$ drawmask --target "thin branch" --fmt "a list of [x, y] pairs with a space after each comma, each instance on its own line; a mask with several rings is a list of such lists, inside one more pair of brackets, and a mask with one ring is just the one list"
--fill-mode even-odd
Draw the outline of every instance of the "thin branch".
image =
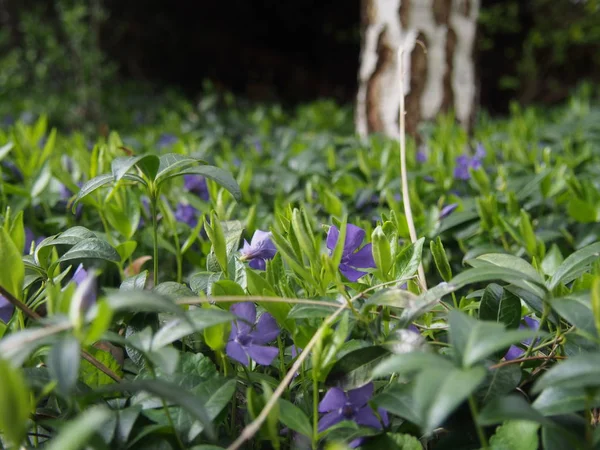
[[[403, 56], [404, 48], [400, 46], [397, 56], [399, 68], [399, 77], [400, 99], [399, 109], [400, 155], [401, 177], [402, 191], [404, 210], [411, 240], [413, 244], [417, 241], [417, 235], [411, 208], [407, 173], [406, 166], [406, 145], [405, 114], [404, 81], [404, 77]], [[420, 262], [418, 269], [418, 279], [420, 286], [423, 291], [427, 291], [427, 287], [424, 270], [422, 262]]]
[[[31, 319], [35, 321], [40, 321], [41, 317], [38, 313], [31, 309], [26, 304], [15, 297], [2, 286], [0, 286], [0, 294], [11, 304], [22, 311]], [[98, 360], [91, 354], [85, 350], [81, 349], [81, 354], [83, 358], [99, 370], [112, 379], [117, 382], [121, 382], [122, 378], [117, 374]], [[50, 334], [65, 331], [72, 327], [69, 323], [69, 327], [65, 326], [45, 327], [40, 330], [50, 331]]]
[[347, 306], [341, 304], [338, 309], [330, 316], [326, 319], [300, 354], [286, 375], [272, 395], [261, 412], [256, 419], [246, 426], [242, 431], [239, 437], [229, 446], [227, 450], [236, 450], [240, 448], [242, 444], [252, 438], [259, 430], [273, 408], [277, 403], [279, 399], [300, 368], [302, 364], [321, 337], [326, 327], [334, 321], [335, 319]]
[[496, 369], [513, 364], [519, 364], [523, 362], [529, 361], [540, 360], [546, 360], [553, 359], [558, 360], [567, 359], [567, 357], [561, 356], [555, 356], [544, 355], [540, 356], [533, 356], [525, 358], [518, 359], [506, 361], [501, 362], [491, 366], [490, 365], [490, 369]]

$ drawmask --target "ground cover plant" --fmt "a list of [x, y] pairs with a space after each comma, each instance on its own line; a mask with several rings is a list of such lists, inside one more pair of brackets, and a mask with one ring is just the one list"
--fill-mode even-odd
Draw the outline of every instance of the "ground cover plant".
[[408, 191], [417, 239], [412, 239], [401, 188], [399, 143], [375, 135], [365, 142], [351, 135], [351, 113], [324, 101], [301, 108], [293, 116], [277, 107], [223, 108], [209, 95], [198, 105], [181, 104], [144, 121], [123, 125], [124, 132], [96, 136], [52, 129], [45, 118], [19, 117], [0, 128], [1, 205], [0, 250], [0, 441], [3, 448], [109, 449], [346, 449], [587, 449], [600, 447], [596, 408], [600, 406], [600, 191], [600, 107], [589, 89], [582, 89], [568, 104], [551, 112], [514, 107], [510, 120], [496, 121], [483, 116], [471, 138], [447, 116], [423, 131], [423, 143], [407, 142]]

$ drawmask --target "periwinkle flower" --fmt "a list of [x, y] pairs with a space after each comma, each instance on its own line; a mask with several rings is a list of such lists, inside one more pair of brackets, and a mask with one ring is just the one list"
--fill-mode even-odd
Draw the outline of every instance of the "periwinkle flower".
[[[355, 282], [367, 273], [356, 269], [376, 268], [370, 243], [358, 250], [364, 239], [366, 234], [364, 230], [359, 227], [352, 224], [347, 224], [346, 231], [346, 235], [339, 270], [348, 280]], [[327, 247], [330, 251], [331, 256], [337, 244], [339, 237], [339, 229], [333, 225], [329, 229], [326, 241]]]
[[[519, 347], [512, 344], [503, 358], [508, 361], [516, 359], [524, 355], [525, 351]], [[519, 329], [528, 329], [535, 330], [539, 329], [539, 321], [535, 319], [529, 317], [525, 317], [524, 320], [527, 325], [520, 324]], [[524, 346], [529, 346], [533, 339], [528, 339], [521, 342]]]
[[329, 389], [325, 396], [318, 406], [318, 411], [326, 414], [318, 421], [318, 431], [321, 432], [333, 426], [342, 421], [353, 421], [358, 425], [380, 429], [382, 429], [382, 423], [387, 426], [389, 422], [387, 412], [381, 408], [378, 409], [381, 421], [377, 417], [371, 407], [368, 403], [373, 395], [374, 389], [373, 383], [369, 383], [359, 388], [345, 392], [336, 387]]
[[416, 161], [419, 163], [424, 163], [428, 160], [427, 149], [424, 145], [423, 145], [419, 147], [419, 148], [416, 155]]
[[207, 182], [205, 177], [198, 175], [184, 175], [184, 186], [187, 191], [195, 194], [199, 196], [202, 200], [207, 201], [210, 199]]
[[14, 311], [14, 307], [4, 296], [0, 295], [0, 321], [7, 323], [9, 322], [12, 316]]
[[457, 209], [458, 205], [457, 203], [453, 203], [451, 204], [445, 205], [441, 210], [439, 214], [439, 220], [443, 219], [447, 217], [453, 212]]
[[79, 264], [71, 279], [78, 287], [76, 294], [81, 296], [80, 303], [81, 310], [86, 310], [91, 306], [96, 303], [97, 298], [96, 283], [95, 277], [89, 274], [84, 268], [82, 264]]
[[486, 151], [482, 144], [478, 144], [476, 148], [475, 154], [472, 158], [467, 155], [460, 155], [456, 160], [456, 166], [454, 170], [454, 178], [458, 180], [466, 180], [470, 179], [470, 174], [469, 169], [476, 170], [482, 166], [482, 160], [486, 155]]
[[244, 244], [240, 252], [241, 254], [240, 261], [250, 261], [249, 266], [254, 269], [261, 270], [266, 270], [266, 260], [273, 259], [277, 251], [277, 250], [271, 239], [271, 233], [266, 231], [256, 230], [249, 244], [245, 239]]
[[264, 313], [256, 320], [257, 313], [255, 303], [247, 302], [232, 305], [230, 311], [241, 319], [231, 323], [231, 331], [228, 342], [226, 346], [226, 354], [231, 358], [247, 367], [250, 359], [261, 365], [270, 365], [279, 352], [278, 348], [264, 345], [276, 339], [280, 332], [279, 328], [274, 318], [268, 313]]
[[162, 148], [169, 147], [175, 144], [178, 140], [178, 139], [175, 135], [167, 133], [162, 133], [157, 142], [157, 146], [158, 148]]
[[177, 221], [181, 222], [186, 224], [192, 228], [195, 228], [198, 222], [198, 211], [192, 206], [188, 204], [179, 203], [176, 210], [174, 214]]

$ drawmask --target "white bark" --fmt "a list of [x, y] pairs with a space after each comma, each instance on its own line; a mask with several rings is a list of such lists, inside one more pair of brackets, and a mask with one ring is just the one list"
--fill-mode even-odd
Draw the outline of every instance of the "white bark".
[[[472, 115], [475, 98], [475, 69], [472, 56], [480, 0], [437, 0], [437, 7], [447, 7], [447, 20], [440, 22], [434, 11], [436, 0], [363, 0], [363, 36], [355, 121], [357, 132], [363, 136], [374, 131], [397, 137], [398, 133], [399, 78], [397, 55], [400, 48], [404, 57], [405, 83], [404, 95], [408, 97], [411, 87], [411, 53], [416, 50], [416, 36], [422, 36], [426, 44], [426, 80], [414, 80], [422, 85], [420, 96], [412, 100], [418, 103], [412, 107], [408, 103], [406, 111], [417, 111], [420, 119], [432, 119], [444, 109], [453, 108], [461, 124], [468, 126]], [[451, 27], [455, 37], [450, 59], [452, 64], [448, 66], [448, 32]], [[382, 52], [380, 42], [383, 38], [388, 52]], [[444, 98], [453, 100], [453, 105], [444, 105]], [[400, 8], [405, 6], [405, 17], [401, 18]], [[443, 82], [450, 75], [450, 83]], [[450, 84], [452, 92], [446, 92]]]

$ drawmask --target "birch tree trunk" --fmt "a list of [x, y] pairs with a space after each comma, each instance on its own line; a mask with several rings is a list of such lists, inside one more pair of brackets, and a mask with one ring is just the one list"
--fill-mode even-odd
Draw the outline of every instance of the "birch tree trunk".
[[404, 73], [405, 77], [403, 94], [406, 102], [406, 129], [409, 134], [415, 134], [419, 121], [433, 119], [438, 113], [453, 110], [459, 123], [468, 128], [472, 119], [476, 95], [475, 68], [473, 58], [473, 51], [480, 0], [362, 0], [361, 7], [362, 43], [355, 122], [358, 133], [363, 136], [373, 132], [379, 132], [394, 137], [398, 136], [399, 101], [400, 97], [399, 78], [398, 50], [402, 49]]

